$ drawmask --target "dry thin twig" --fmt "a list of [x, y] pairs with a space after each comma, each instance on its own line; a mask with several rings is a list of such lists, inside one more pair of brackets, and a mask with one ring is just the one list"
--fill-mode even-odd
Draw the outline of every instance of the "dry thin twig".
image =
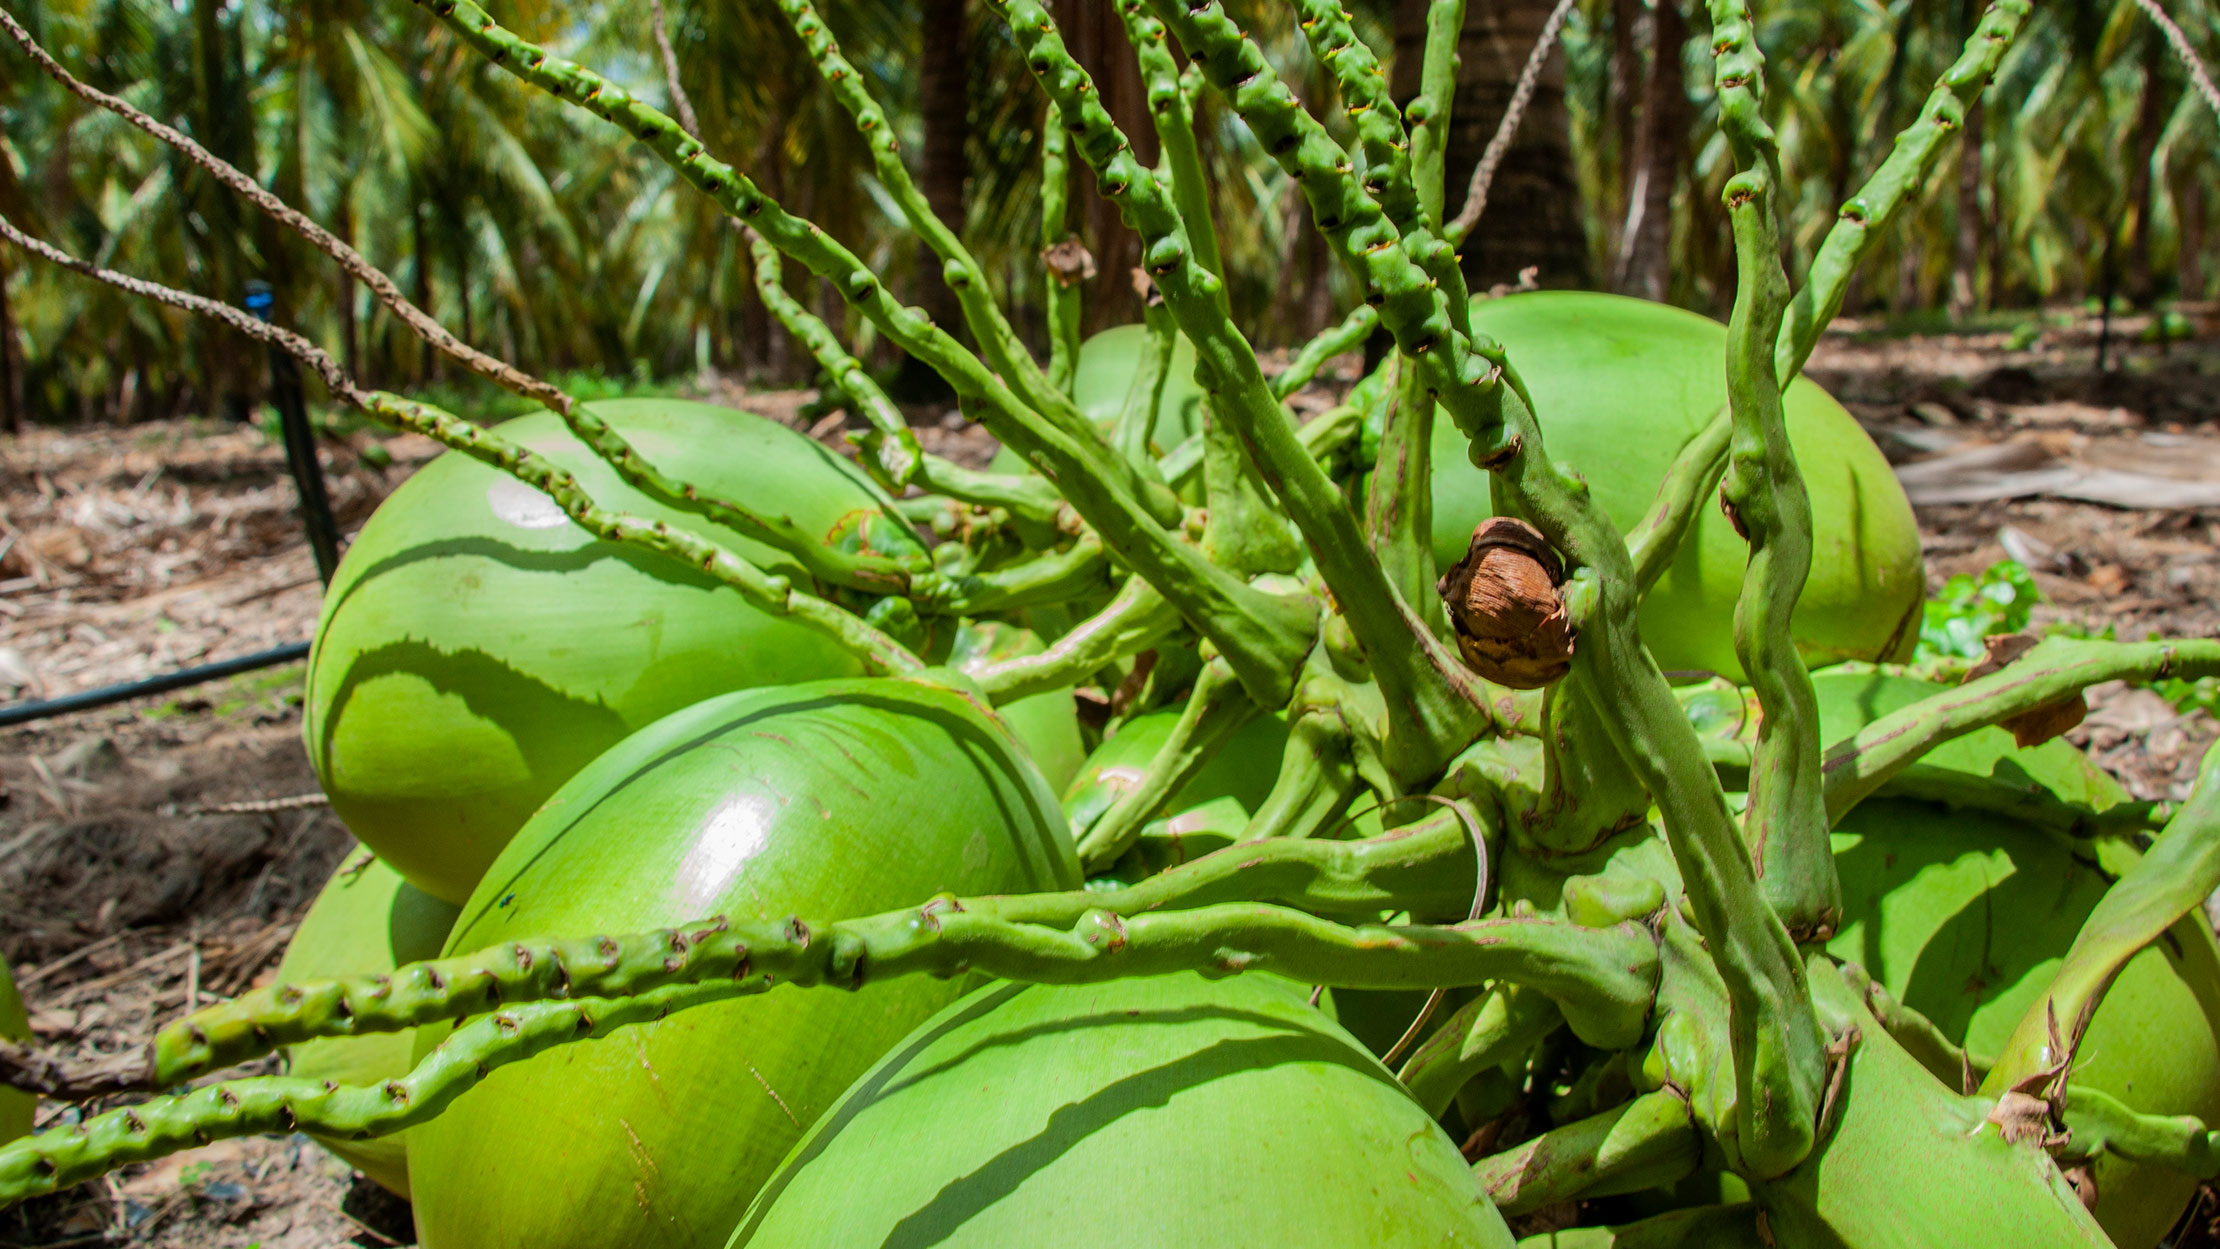
[[2164, 11], [2156, 0], [2136, 0], [2145, 12], [2160, 29], [2189, 74], [2198, 91], [2214, 114], [2220, 120], [2220, 91], [2183, 31]]

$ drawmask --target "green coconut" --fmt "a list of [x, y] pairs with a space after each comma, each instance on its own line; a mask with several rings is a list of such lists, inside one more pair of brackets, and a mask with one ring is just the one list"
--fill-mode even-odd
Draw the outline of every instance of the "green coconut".
[[[1010, 733], [967, 699], [941, 688], [903, 680], [850, 679], [738, 692], [692, 706], [637, 733], [574, 776], [516, 836], [468, 902], [447, 947], [460, 952], [533, 935], [635, 932], [723, 915], [739, 923], [779, 924], [791, 915], [846, 918], [915, 903], [942, 891], [970, 894], [1071, 889], [1078, 881], [1077, 856], [1051, 792]], [[411, 1137], [408, 1153], [418, 1232], [426, 1249], [686, 1249], [723, 1244], [757, 1188], [809, 1125], [891, 1046], [963, 991], [960, 981], [907, 976], [849, 992], [781, 986], [764, 995], [704, 1007], [502, 1068]], [[421, 1030], [419, 1057], [440, 1039], [438, 1029]]]
[[[1124, 408], [1131, 382], [1142, 370], [1148, 348], [1146, 326], [1134, 324], [1109, 328], [1090, 337], [1082, 344], [1073, 379], [1073, 400], [1080, 410], [1099, 426], [1111, 429]], [[1202, 390], [1194, 379], [1196, 361], [1192, 345], [1183, 335], [1175, 340], [1151, 438], [1159, 454], [1171, 450], [1202, 429]]]
[[[1500, 340], [1532, 397], [1552, 459], [1585, 477], [1595, 501], [1623, 533], [1641, 520], [1674, 456], [1725, 405], [1724, 326], [1691, 312], [1613, 294], [1537, 291], [1473, 303], [1473, 327]], [[1845, 409], [1809, 379], [1798, 379], [1784, 397], [1791, 442], [1811, 497], [1815, 522], [1813, 567], [1793, 620], [1798, 645], [1811, 663], [1906, 658], [1916, 639], [1924, 576], [1915, 517], [1886, 460]], [[1704, 506], [1693, 532], [1642, 607], [1640, 624], [1645, 644], [1667, 670], [1708, 670], [1743, 680], [1733, 646], [1733, 612], [1749, 549], [1716, 506]], [[1435, 558], [1444, 569], [1465, 553], [1476, 522], [1493, 513], [1488, 475], [1470, 465], [1467, 442], [1445, 414], [1437, 412], [1433, 437]]]
[[[346, 976], [384, 974], [403, 964], [439, 957], [459, 908], [418, 890], [368, 850], [360, 847], [346, 855], [301, 922], [276, 973], [282, 983]], [[286, 1050], [290, 1074], [355, 1087], [377, 1086], [411, 1071], [414, 1031], [312, 1041]], [[320, 1144], [378, 1183], [406, 1197], [406, 1132], [359, 1142], [318, 1137]]]
[[729, 1249], [818, 1249], [823, 1246], [893, 1246], [1168, 1249], [1242, 1245], [1300, 1249], [1510, 1246], [1513, 1240], [1448, 1137], [1356, 1041], [1305, 1003], [1303, 988], [1261, 973], [1214, 981], [1186, 974], [1077, 986], [987, 985], [910, 1035], [813, 1128], [759, 1195]]
[[[1163, 836], [1192, 842], [1184, 859], [1221, 847], [1238, 834], [1269, 795], [1278, 772], [1288, 733], [1283, 718], [1263, 715], [1242, 727], [1171, 800]], [[1075, 827], [1084, 828], [1096, 820], [1142, 777], [1170, 737], [1182, 711], [1177, 705], [1130, 717], [1088, 757], [1067, 786], [1062, 806]]]
[[[1863, 966], [1899, 1000], [1922, 1012], [1982, 1063], [1994, 1056], [2050, 980], [2082, 924], [2110, 884], [2138, 859], [2125, 838], [2074, 839], [1991, 814], [1905, 799], [1874, 798], [1848, 812], [1832, 835], [1845, 916], [1828, 952]], [[2220, 1119], [2220, 952], [2201, 913], [2192, 912], [2127, 964], [2090, 1024], [2075, 1064], [2074, 1083], [2102, 1090], [2145, 1113]], [[2128, 798], [2116, 783], [2063, 740], [2020, 751], [2002, 730], [1988, 728], [1927, 755], [1928, 764], [2013, 780], [2100, 809]], [[2098, 1220], [2122, 1249], [2154, 1246], [2179, 1214], [2197, 1185], [2186, 1175], [2107, 1157], [2097, 1162]], [[1822, 673], [1816, 679], [1828, 741], [1845, 736], [1867, 721], [1944, 688], [1910, 678]]]
[[[1146, 326], [1132, 324], [1108, 328], [1086, 339], [1081, 345], [1073, 377], [1072, 397], [1079, 410], [1108, 435], [1115, 427], [1134, 377], [1141, 371], [1147, 347]], [[1150, 442], [1161, 456], [1202, 430], [1202, 391], [1194, 380], [1195, 358], [1192, 344], [1183, 336], [1176, 339]], [[1016, 453], [1004, 447], [996, 455], [991, 466], [997, 472], [1020, 473], [1032, 471]]]
[[[20, 1042], [31, 1041], [27, 1014], [5, 959], [0, 957], [0, 1037]], [[35, 1098], [8, 1088], [0, 1088], [0, 1144], [28, 1134], [34, 1124]]]
[[[1087, 754], [1077, 715], [1077, 701], [1073, 689], [1067, 688], [1032, 695], [1001, 705], [997, 710], [1054, 791], [1060, 791], [1071, 782], [1085, 762]], [[1006, 622], [968, 620], [957, 631], [946, 663], [953, 668], [967, 669], [974, 663], [1002, 660], [1041, 653], [1045, 647], [1036, 633]]]
[[[660, 555], [593, 539], [533, 488], [464, 456], [448, 454], [428, 464], [381, 505], [345, 556], [324, 601], [305, 693], [305, 744], [337, 814], [359, 838], [422, 890], [460, 904], [509, 837], [560, 783], [633, 731], [687, 705], [730, 690], [856, 674], [856, 660], [816, 630], [753, 608], [734, 590]], [[674, 400], [623, 400], [592, 405], [650, 461], [714, 494], [793, 519], [806, 533], [865, 530], [880, 549], [915, 550], [914, 538], [859, 470], [807, 438], [752, 414]], [[548, 412], [505, 423], [501, 433], [569, 468], [601, 503], [701, 534], [779, 574], [807, 580], [785, 555], [653, 501], [625, 485]]]

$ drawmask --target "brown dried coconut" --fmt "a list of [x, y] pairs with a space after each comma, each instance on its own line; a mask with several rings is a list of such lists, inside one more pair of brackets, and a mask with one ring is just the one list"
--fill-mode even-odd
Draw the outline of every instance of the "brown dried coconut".
[[1540, 688], [1565, 675], [1574, 649], [1574, 636], [1559, 590], [1565, 580], [1562, 561], [1540, 532], [1522, 520], [1497, 516], [1476, 526], [1467, 555], [1437, 581], [1465, 662], [1487, 680], [1516, 689]]

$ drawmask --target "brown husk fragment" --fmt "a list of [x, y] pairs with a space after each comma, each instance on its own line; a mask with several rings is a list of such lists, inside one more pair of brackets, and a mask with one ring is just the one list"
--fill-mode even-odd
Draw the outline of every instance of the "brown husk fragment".
[[1563, 562], [1539, 532], [1522, 520], [1496, 516], [1477, 525], [1465, 557], [1436, 581], [1465, 662], [1485, 679], [1516, 689], [1535, 689], [1557, 680], [1568, 670], [1576, 641], [1559, 592], [1564, 579]]
[[1042, 250], [1041, 257], [1050, 274], [1060, 285], [1068, 287], [1094, 277], [1097, 271], [1095, 260], [1086, 247], [1075, 238], [1067, 238]]
[[[2062, 735], [2080, 725], [2089, 710], [2083, 694], [2076, 692], [1999, 723], [2013, 735], [2016, 745], [2023, 749], [2041, 744]], [[1968, 682], [1994, 673], [2015, 661], [2036, 645], [2037, 638], [2022, 634], [1992, 636], [1985, 639], [1986, 657], [1966, 674], [1964, 681]]]

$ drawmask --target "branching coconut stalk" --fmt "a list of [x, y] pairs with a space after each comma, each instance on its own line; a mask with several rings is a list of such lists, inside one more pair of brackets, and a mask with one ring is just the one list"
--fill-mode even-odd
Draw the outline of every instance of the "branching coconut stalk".
[[1425, 219], [1438, 226], [1445, 221], [1445, 165], [1451, 115], [1453, 110], [1459, 45], [1463, 31], [1466, 0], [1429, 0], [1425, 17], [1426, 36], [1422, 52], [1419, 93], [1403, 110], [1408, 124], [1413, 178]]
[[1248, 685], [1274, 704], [1284, 699], [1306, 642], [1306, 608], [1250, 588], [1163, 527], [1179, 519], [1178, 501], [1160, 486], [1144, 481], [1097, 436], [1076, 434], [1028, 408], [1006, 383], [919, 310], [900, 305], [860, 258], [812, 224], [788, 213], [744, 175], [710, 155], [674, 121], [595, 73], [516, 37], [467, 0], [413, 0], [429, 10], [475, 50], [535, 87], [610, 121], [634, 136], [729, 213], [751, 224], [775, 247], [836, 286], [887, 338], [943, 375], [987, 428], [1057, 484], [1069, 503], [1198, 629], [1218, 646]]
[[943, 263], [941, 276], [956, 297], [966, 321], [989, 364], [1026, 405], [1082, 440], [1094, 434], [1063, 389], [1053, 385], [1021, 343], [987, 286], [983, 270], [951, 227], [939, 220], [908, 173], [893, 127], [809, 0], [779, 0], [776, 6], [803, 44], [836, 102], [851, 116], [871, 155], [875, 174], [911, 227]]
[[1782, 396], [1771, 355], [1789, 296], [1777, 225], [1778, 153], [1773, 131], [1762, 115], [1764, 59], [1744, 0], [1711, 0], [1720, 124], [1738, 168], [1724, 190], [1736, 246], [1738, 287], [1728, 331], [1727, 375], [1733, 437], [1720, 497], [1735, 527], [1750, 543], [1750, 556], [1735, 615], [1735, 650], [1758, 695], [1763, 716], [1752, 755], [1744, 831], [1758, 865], [1764, 897], [1791, 933], [1803, 939], [1832, 935], [1841, 907], [1821, 790], [1817, 697], [1792, 635], [1792, 616], [1813, 559], [1810, 501], [1788, 440]]
[[[1221, 311], [1219, 279], [1200, 266], [1191, 253], [1177, 209], [1161, 182], [1135, 159], [1086, 74], [1069, 55], [1046, 12], [1032, 0], [1016, 0], [1002, 9], [1034, 74], [1046, 90], [1079, 149], [1144, 245], [1144, 262], [1195, 349], [1213, 413], [1237, 431], [1259, 471], [1302, 533], [1336, 605], [1363, 647], [1392, 709], [1389, 741], [1400, 749], [1398, 771], [1418, 780], [1447, 760], [1449, 743], [1470, 736], [1474, 712], [1424, 669], [1426, 650], [1440, 646], [1428, 635], [1412, 633], [1397, 597], [1332, 483], [1305, 450], [1258, 367], [1254, 352]], [[1157, 6], [1157, 16], [1176, 32], [1215, 82], [1217, 72], [1186, 37], [1178, 15]], [[1279, 706], [1288, 692], [1284, 688], [1263, 702]]]
[[[1707, 1230], [1817, 1242], [1843, 1217], [1818, 1179], [1836, 1149], [1870, 1161], [1892, 1112], [1922, 1125], [1941, 1163], [2038, 1210], [2059, 1245], [2096, 1234], [2053, 1165], [2105, 1154], [2209, 1177], [2220, 1155], [2202, 1123], [2143, 1115], [2071, 1079], [2072, 1047], [2118, 970], [2220, 884], [2220, 763], [2101, 904], [2003, 1054], [1975, 1055], [1860, 969], [1818, 948], [1840, 913], [1827, 829], [1863, 797], [1888, 791], [2085, 837], [2142, 826], [2148, 807], [2087, 810], [1918, 760], [1954, 735], [2025, 718], [2104, 679], [2220, 674], [2220, 643], [2043, 643], [2013, 663], [1875, 721], [1822, 756], [1814, 688], [1788, 628], [1813, 560], [1811, 506], [1788, 441], [1781, 401], [1873, 238], [1908, 202], [2026, 16], [2026, 0], [2001, 0], [1821, 248], [1810, 285], [1790, 296], [1776, 217], [1786, 192], [1761, 104], [1763, 62], [1741, 0], [1710, 4], [1739, 282], [1727, 342], [1728, 405], [1675, 458], [1644, 520], [1622, 539], [1573, 466], [1552, 459], [1534, 403], [1502, 345], [1473, 330], [1454, 250], [1482, 200], [1446, 221], [1442, 166], [1464, 3], [1431, 0], [1418, 98], [1402, 110], [1337, 4], [1292, 0], [1355, 125], [1358, 156], [1335, 143], [1216, 0], [1120, 0], [1164, 160], [1143, 168], [1039, 0], [993, 0], [1050, 104], [1042, 155], [1047, 364], [1028, 353], [952, 224], [936, 219], [903, 162], [891, 124], [809, 0], [777, 0], [827, 88], [864, 137], [879, 184], [941, 264], [979, 353], [895, 298], [862, 259], [705, 150], [658, 7], [656, 41], [677, 122], [593, 72], [515, 37], [469, 0], [416, 0], [489, 62], [631, 135], [732, 217], [749, 246], [758, 293], [869, 425], [853, 441], [910, 518], [952, 535], [938, 563], [844, 553], [659, 473], [562, 391], [459, 343], [346, 246], [163, 124], [74, 80], [7, 18], [9, 33], [67, 88], [162, 138], [337, 259], [427, 341], [556, 412], [633, 485], [792, 554], [819, 582], [883, 593], [863, 616], [685, 532], [599, 507], [559, 465], [431, 408], [359, 386], [308, 342], [215, 302], [90, 266], [0, 221], [0, 239], [109, 284], [228, 324], [298, 356], [343, 401], [534, 484], [591, 534], [673, 557], [836, 640], [870, 669], [1004, 703], [1085, 684], [1117, 689], [1118, 714], [1186, 698], [1165, 744], [1077, 843], [1086, 865], [1117, 875], [1065, 892], [929, 900], [869, 916], [517, 942], [365, 977], [273, 986], [171, 1023], [139, 1054], [87, 1068], [0, 1042], [0, 1082], [67, 1100], [173, 1088], [284, 1046], [455, 1022], [411, 1074], [370, 1088], [261, 1077], [161, 1098], [0, 1147], [0, 1205], [221, 1136], [276, 1130], [367, 1137], [423, 1123], [489, 1071], [553, 1045], [779, 985], [847, 987], [916, 974], [1076, 984], [1178, 971], [1263, 972], [1336, 989], [1430, 989], [1398, 1077], [1428, 1111], [1495, 1116], [1517, 1092], [1504, 1069], [1574, 1081], [1555, 1126], [1479, 1161], [1475, 1189], [1506, 1213], [1673, 1184], [1712, 1157], [1750, 1183], [1760, 1205], [1685, 1212], [1623, 1230], [1619, 1244]], [[1295, 183], [1363, 301], [1270, 380], [1233, 319], [1193, 117], [1207, 83]], [[1676, 693], [1643, 643], [1636, 615], [1715, 493], [1752, 546], [1734, 639], [1763, 715], [1690, 723], [1714, 690]], [[1141, 239], [1148, 347], [1114, 430], [1097, 429], [1073, 402], [1085, 253], [1068, 233], [1071, 161], [1083, 161]], [[983, 473], [930, 455], [834, 328], [785, 291], [787, 258], [827, 281], [887, 340], [949, 381], [964, 407], [1039, 475]], [[1269, 714], [1289, 730], [1270, 791], [1229, 847], [1152, 875], [1158, 818], [1246, 722]], [[1433, 578], [1431, 424], [1438, 403], [1492, 479], [1496, 509], [1457, 568]], [[971, 617], [1065, 603], [1041, 651], [925, 664], [919, 613]], [[1380, 328], [1396, 342], [1390, 374], [1300, 429], [1285, 400]], [[1179, 447], [1154, 446], [1172, 352], [1182, 336], [1195, 348], [1205, 425]], [[1334, 840], [1365, 796], [1448, 805], [1376, 838]], [[1376, 463], [1354, 463], [1362, 404], [1385, 418]], [[1747, 775], [1747, 807], [1731, 809], [1719, 771]], [[1489, 853], [1510, 867], [1480, 912]], [[1428, 1032], [1446, 990], [1476, 992]]]
[[2030, 1093], [2032, 1083], [2067, 1078], [2081, 1036], [2105, 992], [2128, 960], [2220, 889], [2220, 745], [2206, 751], [2193, 793], [2138, 863], [2111, 888], [2092, 910], [2047, 988], [2027, 1010], [1981, 1086], [1983, 1094], [1999, 1098], [2010, 1092]]
[[298, 1077], [252, 1077], [111, 1111], [0, 1148], [0, 1205], [11, 1204], [105, 1175], [125, 1166], [224, 1140], [260, 1134], [306, 1132], [340, 1140], [385, 1136], [428, 1121], [495, 1070], [564, 1044], [603, 1037], [621, 1027], [659, 1020], [677, 1011], [758, 991], [753, 981], [718, 981], [675, 985], [627, 998], [536, 1002], [503, 1008], [459, 1027], [405, 1077], [370, 1087], [349, 1087]]
[[2055, 638], [2043, 641], [2005, 668], [1880, 718], [1828, 749], [1823, 766], [1828, 817], [1833, 822], [1935, 746], [1974, 730], [2000, 724], [2109, 680], [2151, 680], [2170, 675], [2191, 680], [2220, 673], [2220, 641], [2195, 639], [2162, 642], [2124, 643]]
[[1596, 687], [1614, 689], [1623, 718], [1610, 723], [1613, 738], [1658, 802], [1702, 930], [1712, 945], [1734, 1004], [1734, 1047], [1743, 1088], [1740, 1141], [1744, 1163], [1759, 1175], [1776, 1174], [1800, 1161], [1810, 1146], [1824, 1063], [1820, 1036], [1791, 940], [1764, 900], [1721, 789], [1657, 667], [1639, 642], [1631, 570], [1623, 540], [1587, 499], [1585, 485], [1550, 463], [1529, 404], [1518, 394], [1500, 346], [1456, 333], [1434, 283], [1398, 247], [1393, 225], [1356, 184], [1347, 158], [1279, 81], [1252, 42], [1215, 2], [1191, 9], [1173, 0], [1152, 0], [1159, 13], [1288, 173], [1300, 180], [1318, 226], [1358, 271], [1406, 359], [1425, 369], [1439, 399], [1471, 441], [1473, 462], [1492, 470], [1570, 564], [1594, 569], [1598, 604], [1574, 662], [1589, 669]]
[[[171, 1085], [308, 1040], [402, 1030], [557, 999], [642, 996], [683, 986], [723, 984], [759, 993], [779, 984], [848, 988], [903, 975], [977, 973], [1044, 983], [1080, 983], [1181, 971], [1270, 971], [1301, 982], [1364, 988], [1435, 987], [1503, 980], [1530, 985], [1557, 1003], [1577, 1036], [1600, 1047], [1624, 1046], [1639, 1038], [1656, 985], [1655, 938], [1637, 923], [1594, 928], [1549, 918], [1486, 919], [1450, 926], [1343, 925], [1284, 906], [1252, 901], [1213, 902], [1162, 910], [1082, 890], [1071, 894], [969, 899], [944, 896], [885, 915], [819, 925], [796, 917], [777, 925], [731, 925], [719, 918], [695, 927], [616, 937], [510, 943], [466, 956], [407, 965], [388, 975], [275, 986], [197, 1013], [157, 1034], [144, 1068], [83, 1080], [11, 1047], [1, 1075], [72, 1099]], [[1299, 895], [1328, 855], [1281, 849], [1278, 875]], [[1234, 864], [1197, 876], [1197, 884], [1233, 891], [1228, 875], [1259, 870]], [[35, 1147], [0, 1147], [0, 1174], [6, 1174], [12, 1150]]]

